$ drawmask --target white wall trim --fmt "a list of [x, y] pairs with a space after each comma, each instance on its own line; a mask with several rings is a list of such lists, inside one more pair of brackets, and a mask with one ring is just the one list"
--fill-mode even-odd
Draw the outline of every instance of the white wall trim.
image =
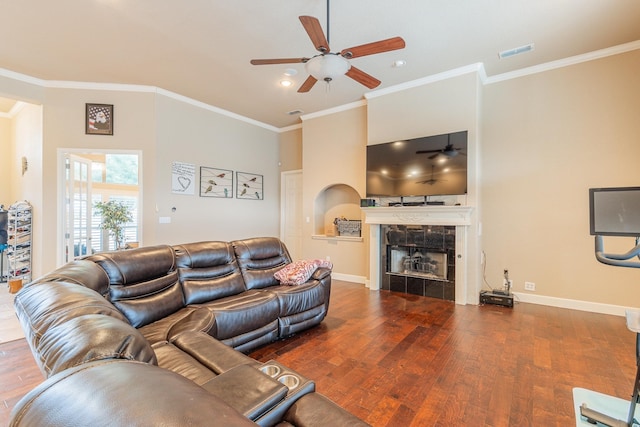
[[300, 116], [303, 121], [308, 119], [312, 119], [333, 114], [365, 106], [367, 105], [365, 99], [360, 101], [353, 102], [351, 103], [345, 104], [332, 108], [312, 113], [307, 114]]
[[463, 75], [471, 73], [478, 73], [482, 76], [487, 74], [484, 71], [484, 66], [481, 62], [472, 64], [422, 78], [367, 93], [363, 94], [367, 100], [382, 96], [433, 83], [446, 80]]
[[573, 65], [603, 58], [640, 49], [640, 40], [635, 41], [603, 49], [550, 62], [514, 71], [493, 76], [486, 78], [485, 84], [491, 84], [530, 75], [548, 71]]
[[[516, 298], [516, 302], [528, 303], [548, 306], [604, 314], [620, 316], [625, 316], [625, 310], [630, 309], [630, 307], [619, 306], [615, 305], [594, 302], [568, 299], [518, 292], [513, 292]], [[517, 310], [517, 304], [515, 308]]]
[[362, 276], [353, 275], [334, 272], [333, 271], [331, 275], [333, 279], [345, 281], [355, 283], [362, 284], [366, 284], [366, 277]]
[[39, 79], [23, 74], [0, 68], [0, 76], [36, 85], [47, 88], [64, 89], [96, 90], [109, 91], [131, 92], [160, 94], [203, 109], [210, 111], [275, 132], [282, 132], [279, 128], [208, 104], [155, 86], [126, 84], [87, 82], [48, 80]]

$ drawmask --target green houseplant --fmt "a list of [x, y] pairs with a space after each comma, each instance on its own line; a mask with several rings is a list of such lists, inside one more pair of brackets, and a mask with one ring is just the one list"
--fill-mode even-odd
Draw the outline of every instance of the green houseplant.
[[125, 247], [124, 237], [124, 230], [123, 228], [125, 224], [133, 221], [133, 215], [130, 208], [123, 203], [118, 201], [111, 200], [107, 202], [99, 202], [95, 203], [94, 207], [101, 215], [101, 221], [100, 228], [108, 231], [110, 235], [114, 238], [116, 245], [116, 249], [121, 249]]

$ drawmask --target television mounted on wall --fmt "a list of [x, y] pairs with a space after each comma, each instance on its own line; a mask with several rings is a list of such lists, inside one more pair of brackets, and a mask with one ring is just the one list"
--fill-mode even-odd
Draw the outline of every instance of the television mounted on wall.
[[458, 132], [394, 141], [366, 146], [366, 192], [368, 198], [387, 197], [462, 195], [467, 193], [467, 130]]
[[617, 236], [640, 237], [640, 187], [612, 187], [610, 188], [589, 188], [590, 229], [590, 234], [598, 236]]

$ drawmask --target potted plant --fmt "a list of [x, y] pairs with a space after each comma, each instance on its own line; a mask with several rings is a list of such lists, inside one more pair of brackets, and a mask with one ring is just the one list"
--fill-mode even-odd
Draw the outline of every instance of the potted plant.
[[125, 247], [123, 226], [128, 223], [133, 221], [133, 216], [130, 208], [120, 201], [111, 200], [107, 202], [99, 202], [95, 203], [94, 208], [100, 213], [102, 221], [101, 220], [100, 228], [108, 231], [110, 235], [114, 238], [116, 245], [116, 249], [122, 249]]

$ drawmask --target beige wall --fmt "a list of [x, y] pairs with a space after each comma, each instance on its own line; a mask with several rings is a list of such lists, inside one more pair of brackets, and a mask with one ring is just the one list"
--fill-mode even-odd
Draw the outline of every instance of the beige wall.
[[303, 169], [302, 168], [302, 126], [293, 130], [281, 133], [279, 141], [280, 159], [280, 171], [283, 172]]
[[[367, 139], [365, 106], [357, 106], [342, 112], [303, 120], [303, 216], [305, 220], [303, 224], [303, 258], [324, 258], [329, 256], [334, 264], [334, 272], [362, 279], [367, 276], [368, 265], [367, 260], [368, 242], [366, 238], [368, 230], [363, 231], [364, 238], [360, 241], [347, 241], [336, 239], [315, 239], [311, 236], [324, 230], [326, 209], [325, 190], [332, 186], [345, 185], [351, 187], [358, 195], [355, 203], [359, 203], [358, 198], [363, 198], [365, 194], [365, 148]], [[343, 206], [345, 215], [358, 215], [357, 220], [362, 218], [358, 208], [360, 204], [349, 207]], [[338, 203], [339, 196], [329, 193], [329, 205], [332, 213], [339, 214], [335, 208]]]
[[[155, 162], [158, 177], [152, 188], [153, 199], [147, 205], [158, 210], [151, 215], [157, 223], [160, 216], [171, 218], [171, 224], [157, 224], [155, 238], [156, 242], [177, 243], [205, 240], [229, 240], [260, 236], [279, 236], [279, 162], [278, 134], [260, 127], [221, 115], [211, 111], [163, 96], [158, 96], [156, 105], [157, 111], [157, 152]], [[174, 161], [196, 164], [196, 175], [199, 180], [201, 166], [216, 168], [262, 175], [264, 187], [264, 200], [199, 197], [199, 181], [196, 186], [195, 195], [171, 194], [171, 166]], [[234, 175], [234, 195], [237, 182]]]
[[[608, 266], [598, 263], [594, 256], [594, 239], [589, 234], [588, 187], [635, 186], [640, 184], [638, 165], [640, 151], [640, 50], [546, 72], [487, 85], [483, 104], [484, 120], [482, 168], [483, 176], [482, 182], [484, 250], [487, 257], [487, 277], [490, 283], [499, 286], [503, 269], [508, 267], [516, 291], [524, 291], [524, 280], [536, 283], [536, 295], [636, 307], [640, 306], [639, 270]], [[633, 239], [611, 238], [606, 240], [608, 252], [625, 252], [635, 245]]]
[[[148, 245], [210, 239], [223, 240], [261, 235], [279, 235], [279, 200], [278, 137], [277, 133], [227, 116], [214, 109], [193, 105], [146, 90], [92, 90], [42, 87], [40, 82], [28, 83], [0, 76], [0, 94], [5, 97], [40, 103], [43, 107], [29, 106], [10, 121], [15, 129], [13, 157], [19, 158], [26, 153], [30, 164], [29, 172], [23, 177], [11, 176], [11, 200], [28, 198], [34, 205], [34, 277], [52, 269], [61, 261], [58, 249], [61, 244], [61, 186], [58, 180], [59, 154], [66, 151], [117, 150], [141, 151], [142, 155], [142, 244]], [[192, 196], [177, 196], [171, 193], [171, 164], [174, 160], [196, 164], [198, 180], [200, 166], [211, 166], [264, 175], [264, 201], [200, 198], [198, 191]], [[85, 107], [86, 102], [114, 104], [114, 136], [88, 135], [84, 133]], [[171, 224], [158, 224], [159, 215], [171, 217]], [[2, 123], [0, 132], [6, 133], [6, 124]]]

